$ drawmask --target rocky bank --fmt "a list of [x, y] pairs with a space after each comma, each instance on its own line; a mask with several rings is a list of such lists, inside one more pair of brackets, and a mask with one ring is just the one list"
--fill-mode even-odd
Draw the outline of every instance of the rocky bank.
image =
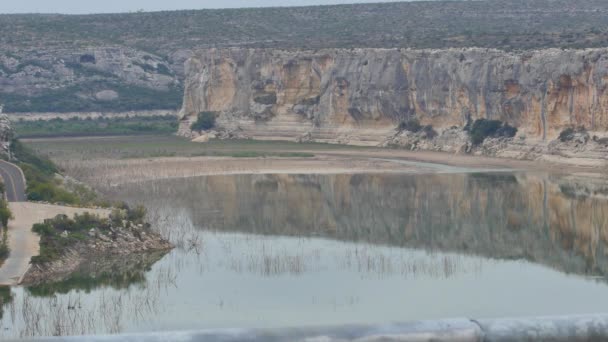
[[[573, 154], [594, 158], [608, 151], [604, 145], [592, 143], [608, 134], [608, 49], [563, 50], [551, 49], [517, 53], [477, 48], [430, 50], [390, 49], [331, 49], [308, 51], [232, 48], [199, 50], [186, 64], [184, 97], [180, 135], [195, 136], [188, 128], [200, 111], [218, 112], [217, 126], [223, 136], [262, 139], [333, 142], [363, 145], [394, 145], [454, 152], [465, 152], [533, 159], [548, 153]], [[462, 128], [477, 118], [497, 119], [517, 127], [519, 132], [513, 140], [487, 141], [488, 145], [472, 149]], [[416, 117], [423, 125], [431, 125], [438, 132], [438, 136], [423, 142], [397, 130], [398, 124]], [[582, 126], [590, 133], [584, 144], [551, 144], [565, 128]]]
[[[74, 273], [84, 269], [93, 274], [123, 264], [125, 259], [136, 260], [145, 260], [151, 255], [165, 254], [172, 249], [173, 245], [158, 234], [141, 225], [124, 225], [126, 226], [112, 228], [108, 231], [102, 231], [98, 229], [91, 229], [88, 233], [88, 238], [65, 249], [61, 257], [53, 261], [42, 263], [33, 263], [22, 279], [21, 285], [32, 285], [57, 282], [67, 279]], [[64, 232], [61, 237], [67, 237], [70, 233]]]

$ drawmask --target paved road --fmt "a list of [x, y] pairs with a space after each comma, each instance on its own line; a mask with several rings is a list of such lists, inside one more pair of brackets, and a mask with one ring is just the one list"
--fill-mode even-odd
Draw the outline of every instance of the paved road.
[[26, 185], [21, 170], [16, 166], [10, 163], [0, 160], [0, 176], [3, 179], [6, 191], [7, 198], [9, 202], [26, 202], [26, 193], [25, 195]]

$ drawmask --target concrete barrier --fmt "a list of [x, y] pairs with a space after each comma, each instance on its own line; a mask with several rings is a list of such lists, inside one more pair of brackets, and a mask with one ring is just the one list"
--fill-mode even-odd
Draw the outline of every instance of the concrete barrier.
[[41, 341], [91, 341], [96, 342], [129, 341], [137, 342], [142, 341], [158, 342], [163, 341], [246, 342], [343, 342], [347, 341], [366, 342], [395, 342], [400, 341], [415, 342], [430, 341], [481, 342], [526, 341], [556, 342], [563, 341], [583, 342], [592, 341], [608, 341], [608, 314], [595, 315], [529, 318], [473, 320], [464, 318], [432, 321], [424, 321], [378, 325], [356, 325], [327, 328], [256, 329], [215, 330], [197, 331], [161, 332], [115, 335], [78, 337], [59, 337], [38, 339]]
[[600, 315], [566, 316], [558, 317], [525, 318], [509, 319], [503, 319], [481, 320], [477, 321], [485, 337], [482, 341], [495, 342], [518, 341], [550, 341], [554, 342], [569, 341], [575, 342], [598, 341], [608, 341], [608, 314], [602, 314]]

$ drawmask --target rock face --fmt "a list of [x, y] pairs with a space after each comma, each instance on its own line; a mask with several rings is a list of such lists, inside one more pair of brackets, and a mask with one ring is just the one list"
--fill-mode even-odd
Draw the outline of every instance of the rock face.
[[3, 106], [4, 105], [0, 104], [0, 154], [5, 156], [10, 157], [10, 147], [11, 141], [14, 136], [14, 131], [12, 127], [11, 122], [9, 118], [6, 114], [3, 114]]
[[508, 53], [500, 50], [484, 49], [409, 50], [401, 49], [368, 49], [297, 51], [235, 48], [200, 50], [187, 62], [181, 133], [187, 136], [189, 124], [200, 111], [213, 111], [221, 113], [217, 125], [246, 137], [333, 141], [357, 144], [380, 144], [395, 134], [395, 129], [400, 122], [416, 117], [424, 124], [430, 124], [441, 133], [452, 126], [461, 127], [478, 118], [497, 119], [518, 127], [520, 136], [539, 141], [553, 140], [565, 127], [581, 126], [601, 134], [608, 129], [608, 49], [564, 50], [552, 49], [521, 53]]
[[59, 259], [41, 264], [33, 264], [24, 276], [21, 285], [34, 285], [44, 282], [57, 282], [67, 279], [74, 273], [90, 267], [91, 264], [98, 268], [102, 267], [109, 268], [120, 263], [122, 259], [142, 260], [147, 258], [146, 254], [152, 254], [156, 255], [160, 252], [169, 252], [174, 246], [158, 234], [142, 227], [133, 226], [129, 228], [116, 228], [109, 235], [95, 229], [88, 232], [88, 239], [67, 249]]

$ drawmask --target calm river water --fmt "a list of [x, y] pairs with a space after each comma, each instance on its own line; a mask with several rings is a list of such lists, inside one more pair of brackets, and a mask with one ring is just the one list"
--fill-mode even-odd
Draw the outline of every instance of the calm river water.
[[311, 326], [385, 322], [456, 317], [493, 317], [606, 312], [608, 305], [608, 184], [540, 174], [476, 173], [471, 174], [391, 175], [256, 175], [216, 176], [158, 181], [122, 186], [106, 196], [148, 206], [150, 221], [178, 246], [170, 254], [130, 260], [80, 274], [62, 283], [29, 288], [2, 289], [0, 295], [4, 300], [0, 337], [15, 337], [191, 329]]

